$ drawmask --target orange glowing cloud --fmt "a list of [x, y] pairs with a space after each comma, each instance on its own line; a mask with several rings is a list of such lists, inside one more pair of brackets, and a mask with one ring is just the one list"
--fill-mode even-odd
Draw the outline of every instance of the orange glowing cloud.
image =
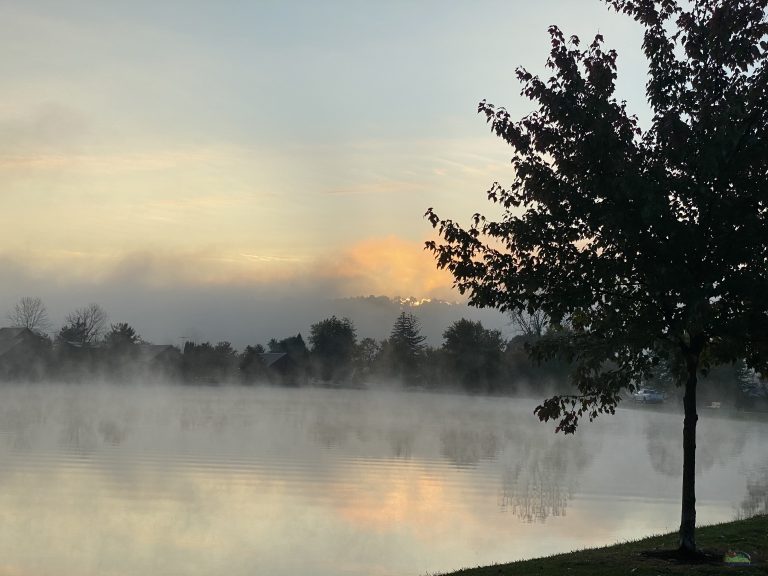
[[338, 281], [345, 295], [378, 294], [394, 296], [399, 295], [412, 295], [420, 297], [434, 297], [446, 299], [455, 299], [457, 293], [451, 289], [453, 277], [446, 271], [437, 269], [434, 259], [430, 253], [424, 250], [423, 242], [410, 242], [395, 236], [367, 239], [343, 251], [339, 258], [332, 262], [327, 274]]

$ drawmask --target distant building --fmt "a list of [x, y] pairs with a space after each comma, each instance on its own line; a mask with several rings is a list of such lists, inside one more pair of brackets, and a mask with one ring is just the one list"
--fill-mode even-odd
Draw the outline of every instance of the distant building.
[[135, 344], [137, 353], [136, 360], [142, 365], [152, 371], [171, 377], [176, 377], [180, 374], [182, 362], [182, 354], [180, 350], [174, 346], [170, 345], [161, 345], [146, 343]]
[[250, 353], [247, 349], [244, 360], [240, 364], [241, 380], [246, 383], [262, 383], [266, 382], [283, 385], [296, 385], [305, 383], [300, 369], [295, 360], [290, 353], [280, 352], [274, 352]]
[[266, 352], [259, 355], [267, 372], [268, 380], [274, 383], [291, 386], [307, 384], [307, 379], [306, 372], [297, 362], [293, 354], [280, 352]]
[[280, 352], [266, 352], [264, 353], [258, 354], [266, 368], [272, 368], [277, 369], [285, 364], [288, 358], [288, 354]]

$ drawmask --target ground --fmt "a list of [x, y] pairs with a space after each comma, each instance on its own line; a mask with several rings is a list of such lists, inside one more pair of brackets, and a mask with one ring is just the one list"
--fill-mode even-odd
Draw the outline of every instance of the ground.
[[[665, 551], [675, 550], [677, 543], [677, 533], [649, 537], [641, 540], [601, 548], [584, 550], [537, 559], [461, 570], [449, 576], [602, 576], [615, 575], [650, 576], [683, 574], [687, 575], [744, 574], [768, 574], [768, 516], [757, 516], [749, 519], [697, 528], [697, 546], [706, 553], [706, 558], [696, 563], [682, 563], [669, 557]], [[725, 566], [721, 559], [728, 550], [746, 551], [752, 558], [751, 566]]]

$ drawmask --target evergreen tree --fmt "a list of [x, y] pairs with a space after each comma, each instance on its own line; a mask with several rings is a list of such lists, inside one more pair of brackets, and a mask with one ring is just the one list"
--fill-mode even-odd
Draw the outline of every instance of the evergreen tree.
[[421, 327], [418, 318], [411, 314], [403, 311], [396, 320], [393, 326], [388, 343], [390, 358], [390, 363], [393, 374], [405, 383], [413, 383], [419, 379], [418, 370], [424, 355], [426, 337], [421, 334]]
[[124, 323], [111, 324], [109, 333], [106, 336], [104, 342], [105, 346], [110, 349], [124, 349], [129, 348], [141, 341], [140, 337], [136, 332], [128, 323]]

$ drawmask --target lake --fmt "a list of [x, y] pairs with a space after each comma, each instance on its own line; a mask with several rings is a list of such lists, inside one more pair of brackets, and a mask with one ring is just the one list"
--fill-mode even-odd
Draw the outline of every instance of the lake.
[[[627, 408], [582, 425], [574, 436], [554, 435], [552, 425], [539, 423], [532, 413], [537, 401], [439, 394], [277, 388], [85, 385], [33, 385], [0, 387], [0, 575], [345, 575], [419, 575], [611, 543], [678, 528], [679, 516], [682, 417], [676, 413]], [[699, 423], [697, 492], [699, 524], [723, 521], [764, 509], [768, 500], [768, 427], [758, 422], [729, 421], [703, 409]]]

